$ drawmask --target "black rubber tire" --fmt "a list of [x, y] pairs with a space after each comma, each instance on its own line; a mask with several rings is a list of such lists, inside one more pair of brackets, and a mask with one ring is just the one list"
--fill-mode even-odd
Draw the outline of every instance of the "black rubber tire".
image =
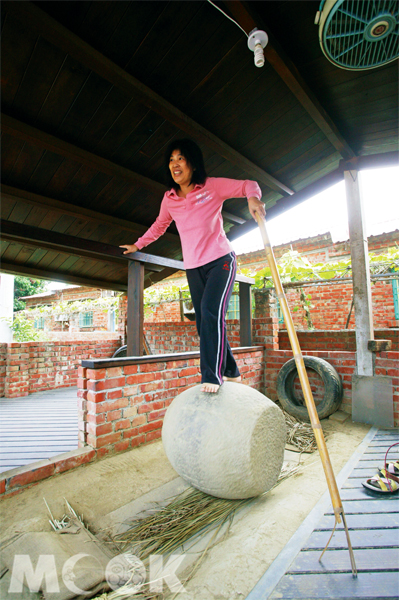
[[112, 357], [113, 358], [120, 357], [126, 357], [127, 355], [127, 345], [124, 345], [122, 346], [116, 350]]
[[[323, 381], [324, 385], [324, 396], [321, 402], [316, 406], [318, 415], [320, 419], [325, 418], [334, 413], [339, 407], [341, 403], [343, 395], [343, 388], [341, 379], [335, 368], [326, 361], [318, 357], [304, 356], [304, 361], [305, 367], [316, 371]], [[283, 365], [278, 375], [276, 387], [278, 397], [283, 409], [290, 414], [303, 421], [310, 422], [310, 420], [306, 406], [296, 398], [294, 390], [294, 383], [297, 373], [295, 359], [292, 359]]]

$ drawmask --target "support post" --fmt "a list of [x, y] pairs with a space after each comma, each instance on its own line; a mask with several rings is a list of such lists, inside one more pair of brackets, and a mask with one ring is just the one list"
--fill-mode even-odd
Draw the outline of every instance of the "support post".
[[368, 342], [374, 338], [370, 277], [367, 236], [359, 177], [358, 164], [353, 163], [346, 163], [344, 169], [344, 175], [347, 203], [353, 282], [353, 292], [355, 316], [357, 360], [357, 375], [362, 376], [373, 376], [373, 354], [368, 348]]
[[182, 323], [184, 320], [184, 314], [183, 301], [183, 297], [181, 289], [179, 289], [179, 297], [180, 315], [180, 319]]
[[252, 346], [252, 312], [251, 289], [251, 284], [239, 281], [239, 293], [240, 315], [240, 342], [241, 346]]
[[144, 264], [138, 261], [130, 260], [128, 266], [128, 290], [127, 313], [127, 356], [143, 356], [143, 324], [144, 318], [143, 303], [144, 281]]

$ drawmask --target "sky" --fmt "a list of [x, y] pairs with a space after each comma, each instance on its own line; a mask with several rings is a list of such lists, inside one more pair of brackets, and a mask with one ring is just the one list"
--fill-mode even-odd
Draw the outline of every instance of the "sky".
[[[273, 219], [267, 221], [267, 231], [273, 246], [324, 233], [330, 232], [333, 242], [343, 241], [349, 238], [347, 222], [347, 209], [344, 182], [341, 182]], [[367, 235], [374, 235], [399, 229], [399, 213], [400, 167], [391, 167], [390, 168], [365, 170], [360, 172], [360, 179], [363, 198], [367, 231]], [[258, 250], [263, 248], [260, 232], [257, 228], [232, 242], [233, 248], [237, 255]], [[68, 287], [65, 283], [49, 282], [47, 290], [52, 290]]]

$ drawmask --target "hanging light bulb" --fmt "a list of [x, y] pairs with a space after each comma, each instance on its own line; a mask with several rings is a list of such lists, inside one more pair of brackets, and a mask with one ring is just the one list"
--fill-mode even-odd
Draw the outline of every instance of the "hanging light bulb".
[[254, 52], [254, 62], [256, 67], [260, 67], [264, 66], [265, 61], [264, 54], [264, 49], [268, 42], [268, 37], [267, 33], [261, 30], [255, 29], [248, 35], [248, 46], [250, 50]]

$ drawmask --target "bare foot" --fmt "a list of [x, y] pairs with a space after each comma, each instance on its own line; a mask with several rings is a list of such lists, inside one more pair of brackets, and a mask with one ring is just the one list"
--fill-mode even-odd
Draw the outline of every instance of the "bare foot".
[[224, 375], [223, 379], [224, 381], [228, 381], [240, 383], [242, 380], [241, 376], [240, 376], [233, 378], [225, 377]]
[[203, 383], [201, 387], [201, 391], [203, 392], [214, 393], [218, 392], [220, 386], [217, 384], [207, 383]]

